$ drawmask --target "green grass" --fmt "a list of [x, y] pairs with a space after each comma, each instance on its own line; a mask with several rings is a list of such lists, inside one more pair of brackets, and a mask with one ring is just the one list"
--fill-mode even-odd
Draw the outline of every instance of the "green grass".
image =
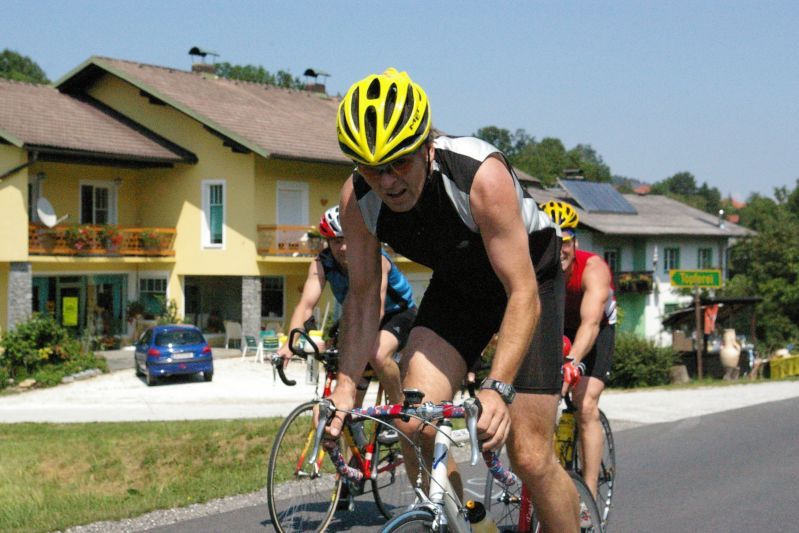
[[283, 418], [248, 420], [68, 424], [0, 424], [0, 531], [49, 531], [102, 520], [114, 520], [137, 516], [155, 509], [176, 507], [260, 489], [265, 485], [266, 469], [271, 443]]

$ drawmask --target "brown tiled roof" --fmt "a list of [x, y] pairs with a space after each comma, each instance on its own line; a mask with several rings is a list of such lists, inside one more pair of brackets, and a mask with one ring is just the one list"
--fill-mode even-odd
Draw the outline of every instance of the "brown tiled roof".
[[118, 159], [152, 160], [164, 162], [172, 162], [184, 160], [179, 154], [154, 141], [111, 114], [92, 104], [61, 93], [51, 86], [31, 84], [7, 80], [0, 80], [0, 137], [21, 147], [51, 149], [73, 152], [86, 153]]
[[[193, 117], [202, 123], [248, 148], [266, 157], [288, 158], [341, 163], [350, 162], [339, 150], [335, 130], [335, 119], [339, 99], [318, 93], [286, 89], [266, 85], [220, 78], [210, 75], [102, 57], [93, 57], [86, 63], [86, 67], [93, 65], [118, 76], [153, 96]], [[59, 83], [70, 83], [70, 76]]]

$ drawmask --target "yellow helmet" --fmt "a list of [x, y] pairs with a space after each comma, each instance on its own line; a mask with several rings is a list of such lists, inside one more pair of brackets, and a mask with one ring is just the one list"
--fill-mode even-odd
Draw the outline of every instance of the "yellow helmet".
[[431, 126], [430, 109], [426, 95], [422, 88], [411, 80], [406, 72], [399, 72], [392, 67], [381, 74], [368, 76], [352, 85], [340, 103], [337, 119], [337, 132], [340, 148], [351, 159], [370, 166], [379, 166], [413, 152], [427, 139]]
[[574, 236], [574, 231], [577, 227], [579, 220], [578, 214], [570, 203], [554, 201], [554, 200], [540, 205], [540, 208], [549, 215], [552, 220], [560, 226], [564, 230], [568, 230], [563, 232], [562, 237], [564, 241], [571, 240]]

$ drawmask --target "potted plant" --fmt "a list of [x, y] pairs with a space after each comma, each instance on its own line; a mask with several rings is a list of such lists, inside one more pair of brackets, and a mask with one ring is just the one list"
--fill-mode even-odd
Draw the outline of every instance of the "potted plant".
[[102, 225], [98, 232], [98, 238], [103, 247], [108, 250], [117, 250], [123, 242], [123, 236], [119, 231], [117, 227], [113, 225]]
[[143, 248], [147, 250], [153, 250], [161, 248], [161, 241], [160, 236], [158, 232], [153, 230], [144, 230], [139, 235]]
[[302, 240], [306, 241], [307, 247], [312, 251], [319, 251], [322, 247], [322, 236], [316, 226], [311, 226], [307, 232]]
[[86, 253], [92, 247], [94, 234], [89, 227], [76, 225], [72, 225], [67, 228], [65, 232], [65, 239], [68, 245], [78, 253]]

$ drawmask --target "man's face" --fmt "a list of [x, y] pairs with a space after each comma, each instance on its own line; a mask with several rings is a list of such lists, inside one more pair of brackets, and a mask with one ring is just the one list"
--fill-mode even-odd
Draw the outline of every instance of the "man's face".
[[568, 272], [573, 264], [575, 256], [575, 251], [577, 247], [576, 240], [575, 238], [571, 238], [571, 239], [563, 241], [561, 249], [560, 256], [562, 268], [564, 272]]
[[346, 246], [344, 237], [338, 237], [334, 238], [328, 238], [327, 242], [333, 256], [336, 261], [340, 265], [345, 268], [347, 267]]
[[358, 164], [358, 171], [386, 205], [390, 209], [395, 212], [407, 212], [415, 206], [422, 194], [428, 170], [426, 167], [431, 157], [430, 150], [434, 149], [431, 145], [423, 144], [418, 150], [381, 167], [374, 167]]

